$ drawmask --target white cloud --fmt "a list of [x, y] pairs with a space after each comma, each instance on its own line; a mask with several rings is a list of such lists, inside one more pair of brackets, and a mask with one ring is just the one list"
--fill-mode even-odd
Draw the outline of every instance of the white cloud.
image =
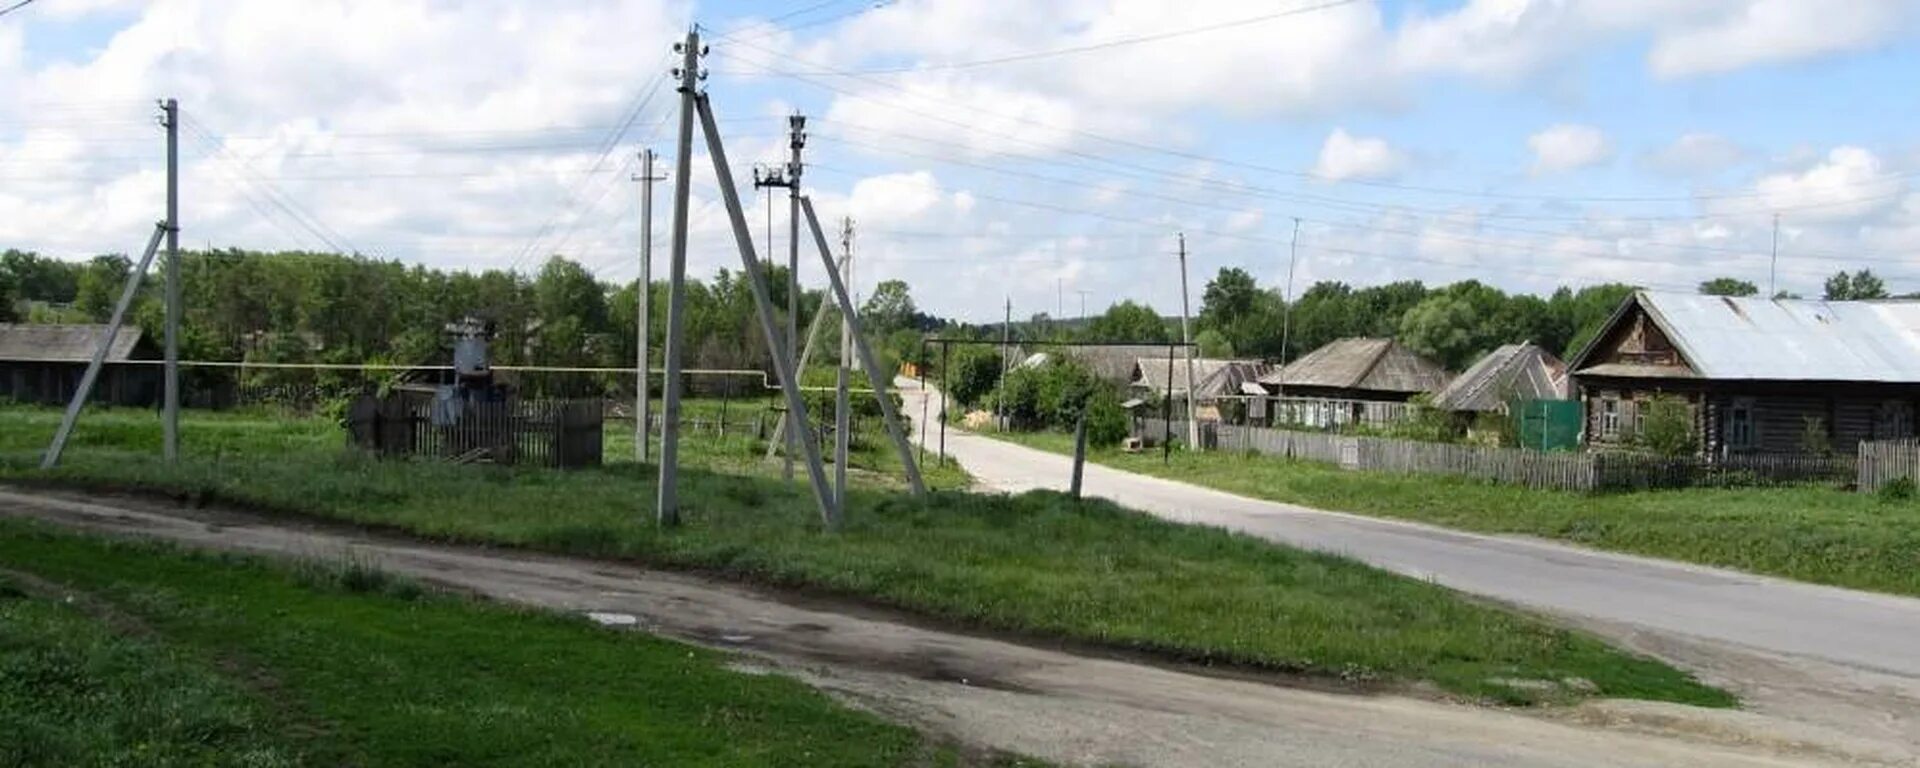
[[1559, 124], [1529, 136], [1528, 145], [1534, 155], [1533, 173], [1548, 174], [1572, 171], [1604, 163], [1612, 157], [1611, 143], [1603, 132], [1594, 127], [1574, 124]]
[[1858, 50], [1876, 45], [1898, 34], [1914, 6], [1907, 0], [1753, 0], [1736, 4], [1717, 18], [1659, 36], [1649, 55], [1650, 68], [1662, 77], [1683, 77], [1728, 72], [1755, 65], [1802, 60], [1832, 53]]
[[1687, 177], [1710, 175], [1727, 169], [1747, 159], [1749, 152], [1732, 140], [1718, 134], [1696, 132], [1682, 135], [1669, 145], [1647, 154], [1644, 159], [1647, 167], [1668, 175]]
[[1841, 146], [1831, 150], [1823, 161], [1803, 171], [1771, 174], [1760, 178], [1753, 186], [1756, 200], [1736, 200], [1725, 205], [1779, 211], [1797, 223], [1854, 221], [1898, 207], [1907, 185], [1904, 177], [1887, 171], [1878, 157], [1872, 151], [1852, 146]]
[[1331, 181], [1381, 179], [1393, 177], [1401, 171], [1405, 163], [1405, 156], [1381, 138], [1356, 137], [1341, 129], [1336, 129], [1325, 140], [1313, 171], [1314, 175]]

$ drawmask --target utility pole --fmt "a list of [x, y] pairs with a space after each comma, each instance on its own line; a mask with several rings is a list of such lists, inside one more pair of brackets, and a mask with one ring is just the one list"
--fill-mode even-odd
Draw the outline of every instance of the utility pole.
[[1002, 353], [1002, 362], [995, 401], [1000, 430], [1007, 431], [1010, 427], [1010, 415], [1005, 407], [1005, 389], [1006, 377], [1011, 365], [1011, 349], [1010, 345], [1011, 323], [1011, 300], [1010, 295], [1006, 297], [1001, 349]]
[[1293, 281], [1297, 259], [1297, 250], [1301, 222], [1301, 218], [1295, 217], [1290, 244], [1290, 256], [1283, 296], [1283, 329], [1280, 356], [1281, 368], [1277, 390], [1277, 406], [1284, 406], [1285, 390], [1285, 368], [1289, 363], [1290, 317], [1293, 306]]
[[[802, 153], [806, 139], [806, 117], [797, 113], [788, 117], [790, 157], [785, 167], [755, 168], [755, 187], [767, 189], [769, 224], [768, 249], [771, 258], [771, 197], [773, 187], [785, 187], [789, 192], [790, 214], [786, 337], [788, 341], [786, 347], [794, 356], [791, 362], [798, 376], [801, 362], [798, 324], [799, 304], [798, 260], [799, 244], [799, 196], [803, 166]], [[789, 411], [783, 434], [787, 449], [783, 461], [783, 478], [793, 480], [795, 442], [798, 432], [794, 423], [795, 415]]]
[[167, 250], [165, 308], [166, 323], [164, 336], [165, 356], [163, 407], [163, 453], [166, 463], [176, 463], [179, 456], [179, 410], [180, 404], [179, 337], [183, 312], [179, 244], [178, 128], [179, 116], [177, 100], [170, 98], [162, 103], [163, 121], [167, 133], [166, 246]]
[[1777, 266], [1780, 220], [1780, 215], [1776, 212], [1772, 218], [1772, 242], [1769, 279], [1768, 295], [1769, 299], [1777, 296]]
[[1086, 300], [1091, 291], [1086, 289], [1076, 289], [1076, 292], [1079, 296], [1080, 302], [1080, 310], [1079, 315], [1084, 320], [1087, 316]]
[[[677, 144], [676, 171], [673, 178], [675, 190], [670, 262], [667, 326], [663, 352], [664, 361], [662, 447], [657, 488], [657, 520], [661, 527], [678, 525], [677, 490], [677, 459], [681, 390], [682, 327], [684, 322], [684, 284], [687, 253], [692, 140], [700, 75], [700, 59], [703, 53], [697, 29], [690, 29], [685, 41], [677, 46], [683, 62], [676, 73], [680, 78], [681, 112]], [[730, 189], [729, 180], [723, 177], [718, 180], [722, 186]]]
[[1185, 347], [1185, 386], [1188, 409], [1188, 448], [1195, 451], [1199, 450], [1199, 430], [1197, 418], [1197, 399], [1194, 387], [1194, 363], [1189, 321], [1190, 309], [1187, 268], [1187, 251], [1183, 231], [1178, 236], [1179, 249], [1178, 253], [1181, 273], [1182, 335], [1182, 342]]
[[1056, 276], [1056, 311], [1055, 316], [1058, 318], [1064, 318], [1064, 299], [1063, 278]]
[[[845, 312], [841, 312], [840, 341], [836, 370], [835, 455], [835, 500], [842, 520], [846, 513], [847, 473], [851, 420], [849, 397], [849, 359], [852, 345], [850, 325]], [[841, 234], [842, 255], [840, 267], [842, 285], [851, 282], [853, 224], [851, 218], [843, 218]], [[817, 316], [825, 314], [825, 302], [817, 311]]]
[[654, 175], [653, 165], [656, 155], [649, 147], [641, 151], [642, 173], [634, 179], [641, 183], [641, 255], [637, 290], [636, 355], [637, 374], [636, 379], [635, 425], [636, 461], [646, 463], [650, 453], [650, 394], [649, 390], [650, 364], [649, 344], [650, 322], [652, 203], [653, 184], [663, 178]]

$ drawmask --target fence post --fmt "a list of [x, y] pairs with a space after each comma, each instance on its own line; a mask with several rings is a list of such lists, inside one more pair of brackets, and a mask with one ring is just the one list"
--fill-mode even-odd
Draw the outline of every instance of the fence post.
[[1086, 417], [1084, 410], [1076, 424], [1074, 447], [1074, 454], [1070, 490], [1071, 496], [1077, 500], [1081, 498], [1082, 493], [1084, 468], [1086, 453]]

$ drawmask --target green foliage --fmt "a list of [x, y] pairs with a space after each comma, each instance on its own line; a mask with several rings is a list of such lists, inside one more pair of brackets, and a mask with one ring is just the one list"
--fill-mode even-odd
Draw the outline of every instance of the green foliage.
[[1850, 275], [1844, 271], [1838, 272], [1828, 278], [1824, 287], [1824, 296], [1826, 300], [1833, 301], [1885, 299], [1890, 295], [1881, 279], [1869, 270], [1862, 269]]
[[1087, 340], [1116, 343], [1147, 342], [1165, 342], [1169, 337], [1166, 321], [1149, 306], [1128, 300], [1111, 305], [1103, 314], [1090, 320], [1083, 335]]
[[1102, 393], [1116, 396], [1113, 405], [1118, 408], [1117, 393], [1113, 393], [1111, 387], [1097, 378], [1087, 367], [1069, 356], [1055, 356], [1043, 365], [1020, 368], [1008, 373], [1005, 388], [999, 393], [1015, 428], [1072, 430], [1084, 410]]
[[1672, 457], [1692, 456], [1699, 450], [1699, 439], [1694, 427], [1693, 408], [1687, 400], [1679, 396], [1662, 394], [1657, 395], [1641, 404], [1641, 429], [1637, 439], [1643, 447], [1661, 456]]
[[1414, 306], [1402, 318], [1398, 337], [1408, 348], [1439, 363], [1450, 370], [1459, 370], [1472, 362], [1482, 343], [1475, 332], [1478, 325], [1475, 308], [1465, 299], [1442, 295], [1429, 298]]
[[1424, 393], [1410, 399], [1407, 416], [1381, 429], [1381, 436], [1427, 442], [1456, 442], [1462, 437], [1459, 427], [1451, 413], [1432, 406], [1432, 396]]
[[112, 311], [124, 289], [125, 282], [132, 269], [131, 261], [124, 256], [114, 255], [98, 256], [86, 263], [79, 274], [74, 302], [75, 308], [82, 313], [92, 322], [105, 322], [110, 319]]
[[904, 330], [914, 330], [919, 313], [910, 293], [910, 288], [905, 281], [895, 279], [880, 282], [860, 308], [860, 317], [868, 326], [867, 330], [872, 333], [885, 335]]
[[1800, 450], [1805, 453], [1819, 455], [1830, 455], [1833, 451], [1833, 447], [1830, 432], [1823, 418], [1815, 416], [1802, 417], [1802, 429], [1800, 437]]
[[1758, 287], [1751, 282], [1729, 277], [1721, 277], [1699, 283], [1698, 292], [1704, 295], [1738, 297], [1752, 297], [1759, 293]]
[[1900, 503], [1912, 500], [1920, 490], [1916, 488], [1916, 482], [1911, 477], [1899, 477], [1885, 483], [1876, 491], [1877, 498], [1884, 503]]
[[1199, 332], [1194, 338], [1194, 342], [1198, 348], [1198, 353], [1201, 357], [1213, 359], [1232, 359], [1235, 353], [1233, 345], [1221, 331], [1213, 328], [1208, 328]]
[[1118, 394], [1108, 387], [1103, 387], [1096, 391], [1086, 406], [1086, 435], [1089, 446], [1102, 448], [1115, 446], [1121, 443], [1130, 433], [1130, 418], [1122, 407]]
[[1002, 360], [1000, 348], [983, 345], [961, 344], [951, 346], [948, 356], [948, 369], [941, 373], [941, 380], [946, 392], [954, 398], [959, 405], [970, 408], [984, 406], [983, 397], [999, 384]]

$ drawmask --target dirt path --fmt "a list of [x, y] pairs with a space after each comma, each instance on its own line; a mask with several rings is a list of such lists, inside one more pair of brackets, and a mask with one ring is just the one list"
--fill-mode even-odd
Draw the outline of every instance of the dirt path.
[[0, 515], [31, 518], [117, 535], [157, 538], [195, 546], [292, 557], [337, 558], [350, 554], [399, 573], [493, 598], [595, 616], [602, 621], [739, 652], [742, 667], [794, 675], [857, 704], [975, 746], [1019, 752], [1063, 763], [1171, 766], [1747, 766], [1905, 764], [1899, 749], [1747, 714], [1635, 703], [1603, 702], [1550, 712], [1518, 713], [1402, 697], [1326, 693], [1107, 658], [1091, 657], [919, 626], [881, 611], [604, 562], [425, 544], [331, 527], [117, 498], [105, 499], [0, 490]]

